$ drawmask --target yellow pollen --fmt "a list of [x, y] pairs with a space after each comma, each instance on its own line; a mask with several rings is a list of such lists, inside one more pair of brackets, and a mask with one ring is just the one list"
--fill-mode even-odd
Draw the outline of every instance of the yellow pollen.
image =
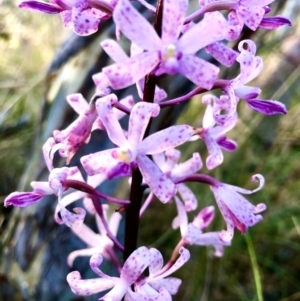
[[117, 158], [122, 161], [128, 163], [132, 162], [131, 161], [131, 155], [129, 150], [125, 148], [121, 148], [117, 150]]
[[166, 49], [163, 55], [163, 60], [165, 61], [171, 58], [176, 58], [176, 56], [177, 54], [175, 45], [171, 44], [169, 44]]

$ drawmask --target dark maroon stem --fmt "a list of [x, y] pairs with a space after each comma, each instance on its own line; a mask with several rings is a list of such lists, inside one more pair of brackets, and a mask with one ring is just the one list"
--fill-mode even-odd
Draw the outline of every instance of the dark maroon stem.
[[230, 11], [236, 3], [238, 1], [234, 0], [220, 0], [222, 1], [213, 2], [208, 4], [202, 8], [196, 11], [190, 15], [186, 18], [184, 24], [186, 24], [190, 22], [194, 19], [204, 15], [205, 13], [210, 12], [218, 11], [222, 10], [226, 10]]
[[187, 182], [198, 182], [202, 183], [207, 184], [210, 186], [218, 187], [221, 183], [219, 181], [212, 177], [208, 175], [204, 174], [194, 174], [186, 177], [184, 177], [176, 181], [176, 184]]
[[[130, 256], [133, 251], [137, 249], [137, 244], [139, 224], [139, 215], [142, 203], [144, 189], [141, 184], [142, 184], [142, 176], [140, 170], [137, 168], [132, 171], [132, 181], [130, 195], [130, 199], [131, 203], [126, 208], [125, 234], [124, 251], [124, 261]], [[151, 73], [146, 76], [144, 90], [144, 94], [143, 101], [152, 103], [154, 102], [155, 88], [156, 82], [154, 74]], [[158, 0], [156, 14], [155, 18], [154, 27], [159, 36], [161, 35], [162, 19], [162, 10], [163, 0]], [[150, 127], [151, 121], [150, 121], [145, 133], [144, 137], [148, 136]]]
[[92, 201], [96, 211], [99, 216], [104, 227], [107, 233], [107, 236], [112, 240], [114, 244], [119, 250], [123, 252], [124, 251], [124, 247], [122, 245], [111, 232], [108, 225], [103, 213], [103, 210], [102, 205], [97, 196], [93, 195], [90, 194], [89, 197], [90, 197]]
[[228, 86], [231, 82], [231, 80], [224, 80], [218, 79], [220, 80], [216, 80], [213, 87], [209, 90], [207, 90], [201, 87], [198, 87], [194, 89], [188, 93], [182, 96], [159, 103], [159, 104], [161, 108], [177, 105], [186, 101], [190, 100], [193, 96], [197, 95], [210, 91], [217, 89], [221, 89], [221, 90]]
[[109, 196], [101, 192], [96, 190], [95, 188], [84, 182], [83, 182], [76, 180], [65, 180], [64, 185], [67, 187], [75, 189], [97, 197], [100, 197], [109, 202], [127, 206], [126, 205], [130, 204], [130, 201], [116, 198]]
[[116, 102], [114, 105], [114, 107], [123, 112], [127, 114], [128, 115], [130, 115], [131, 109], [130, 109], [126, 106], [119, 102]]

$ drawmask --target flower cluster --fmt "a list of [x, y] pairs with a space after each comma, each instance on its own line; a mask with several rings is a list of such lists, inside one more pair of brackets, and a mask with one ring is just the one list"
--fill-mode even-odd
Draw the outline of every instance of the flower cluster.
[[[37, 0], [26, 0], [19, 3], [21, 8], [53, 14], [60, 13], [64, 26], [72, 28], [78, 35], [88, 35], [96, 32], [101, 21], [111, 17], [116, 27], [117, 39], [123, 34], [131, 43], [131, 52], [128, 56], [116, 41], [111, 39], [101, 41], [101, 46], [114, 62], [93, 75], [97, 93], [88, 103], [81, 94], [68, 95], [67, 101], [79, 116], [67, 128], [54, 131], [43, 147], [44, 160], [49, 170], [48, 181], [31, 183], [33, 190], [29, 192], [12, 192], [5, 200], [5, 206], [25, 207], [41, 201], [44, 196], [51, 194], [58, 195], [58, 203], [54, 215], [56, 222], [70, 227], [75, 235], [86, 243], [87, 248], [70, 252], [67, 261], [71, 267], [75, 259], [81, 256], [91, 256], [90, 265], [99, 278], [82, 280], [79, 271], [68, 273], [67, 279], [72, 291], [79, 295], [95, 294], [110, 289], [100, 300], [112, 301], [169, 300], [176, 294], [181, 283], [180, 279], [169, 276], [187, 262], [190, 256], [187, 247], [191, 245], [212, 246], [215, 250], [215, 256], [222, 256], [225, 247], [232, 243], [235, 228], [243, 234], [262, 219], [261, 213], [267, 208], [264, 203], [253, 205], [240, 194], [252, 194], [264, 187], [264, 178], [260, 175], [254, 175], [251, 180], [260, 182], [258, 188], [249, 190], [223, 183], [207, 174], [199, 173], [203, 166], [201, 155], [197, 151], [185, 162], [180, 163], [181, 152], [176, 148], [186, 143], [200, 144], [202, 139], [207, 148], [206, 167], [209, 171], [223, 164], [223, 150], [234, 153], [238, 144], [226, 136], [237, 125], [238, 117], [237, 108], [241, 99], [254, 111], [266, 115], [287, 113], [285, 105], [275, 100], [260, 99], [261, 88], [247, 85], [263, 71], [263, 61], [256, 53], [256, 44], [250, 40], [239, 41], [237, 50], [229, 48], [227, 41], [238, 41], [244, 24], [254, 31], [260, 28], [271, 29], [290, 24], [289, 20], [281, 16], [268, 17], [270, 0], [200, 0], [198, 9], [188, 16], [189, 0], [160, 0], [156, 8], [143, 0], [138, 1], [155, 16], [154, 28], [129, 0], [56, 0], [49, 2]], [[178, 214], [173, 220], [172, 229], [180, 229], [181, 236], [169, 261], [164, 266], [162, 254], [156, 249], [137, 245], [138, 223], [155, 197], [164, 204], [175, 204]], [[202, 103], [206, 106], [201, 128], [191, 124], [177, 124], [152, 132], [151, 120], [160, 115], [162, 109], [189, 100], [191, 96], [214, 90], [214, 93], [202, 95]], [[82, 167], [65, 167], [54, 168], [54, 155], [56, 151], [69, 164], [83, 144], [88, 143], [93, 130], [104, 130], [114, 147], [85, 155], [80, 158]], [[226, 225], [226, 229], [215, 231], [208, 230], [214, 216], [214, 206], [202, 207], [191, 223], [188, 214], [198, 208], [197, 194], [186, 185], [191, 181], [209, 185]], [[157, 86], [156, 78], [165, 74], [184, 76], [197, 87], [184, 96], [169, 100], [166, 91]], [[130, 178], [130, 200], [117, 198], [103, 193], [98, 187], [102, 182], [125, 177]], [[236, 61], [241, 70], [233, 79], [219, 79], [219, 63], [230, 68]], [[110, 261], [115, 265], [120, 277], [111, 277], [98, 269], [104, 259]], [[114, 91], [128, 87], [136, 84], [138, 99], [130, 95], [120, 101]], [[126, 212], [125, 241], [124, 247], [117, 238], [118, 228], [124, 211]], [[87, 213], [94, 216], [99, 233], [95, 233], [83, 222]], [[85, 209], [76, 207], [72, 213], [65, 207], [82, 198]], [[129, 114], [128, 127], [123, 127], [118, 120]], [[199, 50], [205, 50], [215, 63], [199, 55]], [[124, 252], [124, 262], [122, 266], [117, 250]], [[112, 213], [111, 203], [117, 204], [118, 209]], [[85, 170], [86, 178], [81, 174], [80, 170]], [[193, 22], [200, 16], [200, 22]], [[142, 203], [143, 195], [147, 199]]]

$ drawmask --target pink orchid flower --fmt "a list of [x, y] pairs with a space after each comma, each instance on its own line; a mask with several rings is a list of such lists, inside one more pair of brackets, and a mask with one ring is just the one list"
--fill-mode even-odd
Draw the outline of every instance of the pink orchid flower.
[[188, 5], [188, 0], [170, 0], [164, 1], [163, 12], [162, 37], [160, 38], [152, 27], [136, 9], [132, 6], [128, 0], [119, 0], [113, 14], [114, 21], [120, 30], [135, 44], [146, 51], [129, 59], [125, 62], [119, 63], [103, 68], [103, 71], [109, 80], [114, 89], [120, 89], [131, 85], [137, 82], [147, 74], [157, 68], [156, 75], [181, 73], [195, 84], [206, 89], [211, 89], [219, 72], [219, 68], [212, 64], [201, 59], [195, 55], [197, 51], [214, 42], [224, 39], [227, 28], [227, 23], [222, 14], [205, 15], [203, 20], [185, 33], [179, 38], [184, 22], [186, 12]]
[[[111, 277], [102, 272], [99, 268], [104, 258], [99, 254], [91, 256], [90, 265], [92, 269], [100, 278], [86, 280], [82, 280], [79, 272], [75, 271], [68, 274], [67, 279], [72, 291], [76, 294], [85, 296], [97, 293], [112, 288], [109, 292], [100, 299], [106, 301], [121, 301], [124, 296], [126, 301], [149, 301], [153, 300], [162, 301], [172, 301], [171, 295], [176, 294], [181, 281], [180, 279], [172, 277], [166, 277], [181, 267], [190, 257], [189, 251], [182, 247], [179, 251], [179, 257], [175, 263], [170, 267], [166, 269], [162, 268], [163, 263], [162, 256], [158, 250], [154, 249], [149, 249], [145, 247], [140, 247], [133, 252], [125, 262], [120, 271], [120, 277]], [[149, 277], [143, 277], [142, 272], [149, 267]]]
[[173, 126], [149, 136], [143, 140], [144, 133], [151, 117], [157, 116], [160, 112], [160, 108], [157, 104], [142, 102], [137, 103], [132, 109], [129, 119], [128, 137], [125, 136], [120, 124], [113, 113], [112, 108], [113, 104], [117, 101], [117, 97], [112, 94], [98, 100], [96, 103], [98, 113], [107, 131], [107, 133], [111, 141], [119, 147], [88, 155], [81, 158], [81, 162], [88, 175], [93, 175], [101, 173], [105, 174], [108, 179], [121, 176], [131, 176], [131, 168], [139, 167], [145, 181], [156, 196], [164, 203], [168, 202], [172, 198], [176, 192], [175, 184], [161, 171], [153, 161], [148, 158], [147, 154], [157, 154], [182, 144], [190, 139], [198, 130], [187, 125], [183, 125]]
[[48, 168], [50, 172], [48, 181], [42, 181], [44, 182], [36, 181], [31, 182], [31, 186], [33, 187], [33, 191], [29, 192], [14, 192], [7, 196], [4, 202], [4, 206], [12, 205], [18, 207], [26, 207], [34, 204], [41, 200], [44, 196], [53, 194], [58, 195], [58, 204], [60, 208], [60, 211], [63, 222], [68, 226], [71, 227], [80, 225], [83, 221], [85, 217], [86, 213], [84, 209], [80, 208], [73, 208], [74, 214], [67, 210], [61, 201], [63, 192], [69, 188], [64, 185], [65, 180], [70, 179], [77, 179], [80, 173], [78, 167], [73, 167], [69, 168], [65, 167], [59, 168], [53, 168], [52, 161], [50, 154], [51, 150], [55, 143], [54, 138], [49, 138], [43, 147], [43, 152], [45, 161]]
[[240, 193], [245, 194], [251, 194], [256, 192], [260, 190], [264, 185], [264, 179], [262, 175], [257, 174], [252, 176], [252, 181], [260, 181], [259, 187], [253, 190], [249, 190], [234, 186], [222, 183], [220, 185], [212, 186], [210, 187], [215, 196], [216, 201], [218, 206], [225, 221], [228, 229], [221, 232], [220, 237], [225, 242], [231, 240], [233, 236], [235, 227], [244, 234], [246, 233], [249, 226], [253, 226], [264, 218], [259, 213], [266, 210], [266, 206], [263, 202], [255, 206], [246, 200]]
[[177, 217], [173, 220], [172, 227], [174, 229], [180, 228], [181, 235], [183, 243], [186, 245], [213, 246], [215, 250], [214, 256], [218, 257], [222, 257], [224, 250], [224, 246], [230, 245], [230, 241], [225, 242], [221, 240], [220, 235], [223, 232], [209, 232], [203, 233], [202, 229], [203, 230], [210, 225], [214, 217], [214, 207], [212, 206], [207, 207], [201, 210], [191, 223], [188, 223], [188, 218], [187, 213], [181, 201], [175, 196], [175, 201], [178, 213]]

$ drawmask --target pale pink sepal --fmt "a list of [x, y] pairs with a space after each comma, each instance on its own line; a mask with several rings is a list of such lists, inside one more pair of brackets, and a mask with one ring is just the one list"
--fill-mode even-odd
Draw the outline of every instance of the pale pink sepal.
[[96, 86], [96, 94], [98, 95], [102, 95], [104, 96], [110, 94], [111, 92], [110, 88], [109, 88], [111, 85], [108, 78], [107, 77], [103, 72], [100, 72], [93, 75], [92, 76], [93, 81]]
[[255, 57], [256, 50], [256, 46], [254, 42], [250, 40], [244, 40], [239, 43], [238, 48], [240, 52], [239, 57], [238, 55], [237, 60], [240, 64], [241, 73], [240, 74], [233, 82], [234, 88], [236, 88], [249, 82], [260, 74], [263, 69], [263, 60], [259, 57], [257, 56]]
[[80, 273], [77, 271], [73, 271], [67, 275], [67, 281], [71, 289], [74, 294], [79, 295], [86, 296], [101, 292], [113, 287], [114, 286], [116, 281], [114, 279], [104, 278], [100, 278], [85, 280], [82, 279]]
[[252, 5], [250, 6], [258, 6], [262, 7], [266, 6], [275, 1], [276, 0], [240, 0], [240, 4], [243, 5], [248, 6]]
[[[224, 17], [221, 13], [217, 12], [212, 12], [214, 13], [205, 14], [203, 20], [196, 24], [186, 32], [183, 35], [179, 40], [177, 44], [178, 48], [184, 52], [184, 54], [195, 54], [198, 50], [203, 48], [213, 43], [224, 39], [227, 31], [227, 23]], [[201, 38], [198, 39], [194, 37], [201, 35]]]
[[132, 146], [136, 147], [142, 140], [146, 129], [151, 118], [151, 117], [155, 117], [159, 115], [160, 109], [159, 105], [152, 103], [143, 102], [139, 102], [134, 106], [132, 110], [129, 118], [128, 135], [128, 141]]
[[[120, 103], [130, 109], [134, 106], [135, 102], [133, 96], [131, 95], [129, 95], [119, 101]], [[92, 131], [96, 129], [105, 130], [106, 130], [99, 116], [98, 117], [94, 123], [92, 129]], [[123, 112], [114, 107], [113, 106], [113, 111], [116, 116], [117, 119], [119, 120], [125, 116], [127, 114]]]
[[209, 170], [211, 170], [223, 163], [223, 154], [220, 148], [215, 140], [208, 132], [203, 132], [201, 135], [202, 139], [203, 139], [207, 147], [209, 155], [208, 156], [206, 159], [206, 165]]
[[243, 28], [244, 24], [240, 17], [237, 15], [236, 11], [233, 10], [229, 12], [228, 17], [228, 30], [225, 37], [228, 41], [233, 41], [238, 39], [240, 35]]
[[192, 211], [196, 209], [198, 205], [198, 203], [197, 199], [195, 195], [189, 187], [182, 183], [176, 185], [177, 190], [181, 197], [184, 203], [185, 209], [188, 212]]
[[159, 62], [159, 57], [158, 52], [144, 52], [139, 55], [129, 58], [126, 62], [114, 64], [107, 67], [103, 68], [103, 72], [107, 77], [113, 89], [121, 89], [132, 85], [136, 83], [147, 74], [152, 71]]
[[79, 93], [75, 93], [77, 94], [72, 94], [67, 96], [66, 98], [68, 103], [78, 115], [82, 114], [82, 112], [88, 110], [89, 108], [89, 106], [87, 102], [84, 97]]
[[187, 230], [188, 221], [188, 217], [185, 209], [183, 204], [179, 199], [179, 198], [175, 196], [174, 198], [178, 214], [178, 215], [174, 220], [172, 224], [173, 229], [176, 229], [179, 225], [180, 229], [181, 235], [183, 237], [185, 234]]
[[172, 171], [172, 180], [175, 181], [180, 178], [185, 177], [194, 173], [195, 173], [202, 168], [203, 164], [199, 153], [193, 153], [193, 157], [184, 162], [177, 164], [173, 170]]
[[128, 56], [124, 51], [119, 45], [117, 42], [111, 39], [109, 39], [102, 41], [100, 44], [104, 50], [114, 62], [119, 63], [126, 61], [128, 58]]
[[127, 38], [144, 49], [150, 51], [154, 51], [159, 49], [161, 45], [160, 39], [154, 29], [146, 19], [132, 6], [128, 0], [119, 0], [113, 14], [113, 18], [116, 24]]
[[[86, 193], [78, 191], [76, 191], [71, 193], [70, 193], [64, 196], [61, 201], [61, 205], [65, 207], [77, 200], [84, 197], [86, 194]], [[59, 224], [63, 224], [63, 222], [59, 216], [60, 208], [60, 207], [61, 206], [57, 205], [54, 213], [54, 217], [55, 221]]]
[[116, 115], [115, 114], [113, 110], [113, 104], [115, 104], [118, 100], [115, 94], [111, 94], [101, 98], [96, 101], [96, 107], [99, 117], [103, 124], [111, 141], [118, 146], [122, 146], [126, 147], [128, 144], [127, 140], [125, 137], [123, 129], [121, 127]]
[[162, 41], [164, 45], [172, 44], [176, 41], [180, 34], [188, 6], [188, 0], [165, 0], [163, 7], [163, 13], [162, 36]]
[[110, 86], [114, 89], [120, 89], [128, 87], [134, 84], [134, 79], [131, 74], [130, 70], [126, 64], [122, 63], [117, 63], [119, 64], [114, 64], [103, 68], [102, 71], [108, 81]]
[[[182, 282], [182, 280], [178, 278], [172, 277], [166, 277], [168, 278], [158, 279], [154, 279], [149, 281], [149, 285], [157, 291], [159, 291], [163, 289], [167, 291], [170, 295], [176, 295]], [[166, 300], [172, 300], [172, 298], [168, 299]], [[165, 300], [167, 299], [162, 299]]]
[[45, 143], [42, 148], [43, 154], [44, 159], [47, 167], [50, 172], [54, 167], [53, 166], [53, 159], [54, 155], [52, 151], [52, 149], [55, 145], [56, 144], [54, 138], [52, 137], [50, 137]]
[[67, 258], [67, 262], [68, 266], [72, 267], [75, 259], [78, 257], [91, 257], [93, 254], [98, 253], [103, 251], [101, 247], [99, 246], [100, 247], [96, 247], [88, 248], [84, 249], [76, 250], [70, 253]]
[[203, 232], [192, 224], [188, 224], [188, 229], [184, 237], [185, 242], [191, 245], [208, 246], [213, 246], [215, 249], [215, 256], [219, 256], [218, 257], [222, 256], [223, 252], [223, 248], [224, 246], [228, 246], [230, 245], [230, 241], [223, 241], [220, 237], [221, 232], [213, 232], [201, 233]]
[[137, 286], [136, 287], [136, 291], [138, 292], [133, 292], [132, 290], [128, 289], [127, 293], [124, 300], [127, 301], [151, 301], [155, 300], [160, 301], [172, 301], [172, 298], [168, 292], [165, 288], [162, 288], [158, 291], [155, 290], [147, 284], [146, 284], [141, 287]]
[[159, 166], [161, 166], [165, 165], [165, 167], [161, 169], [163, 170], [167, 173], [172, 173], [172, 177], [173, 176], [174, 170], [174, 168], [179, 161], [181, 156], [181, 152], [179, 150], [172, 148], [165, 151], [165, 162], [161, 162]]

